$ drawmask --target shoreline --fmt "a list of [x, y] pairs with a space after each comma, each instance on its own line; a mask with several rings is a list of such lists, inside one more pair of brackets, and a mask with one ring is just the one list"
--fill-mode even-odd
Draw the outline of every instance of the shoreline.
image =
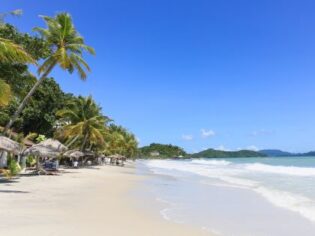
[[140, 183], [148, 177], [137, 175], [133, 164], [125, 167], [105, 166], [100, 166], [82, 169], [67, 169], [59, 176], [25, 176], [7, 183], [1, 183], [0, 188], [0, 235], [15, 236], [26, 234], [31, 235], [76, 235], [80, 236], [93, 235], [111, 235], [115, 236], [126, 235], [210, 235], [209, 233], [187, 225], [174, 223], [163, 219], [160, 214], [144, 204], [157, 204], [148, 199], [143, 202], [144, 198], [138, 199], [130, 193], [137, 187], [144, 188]]
[[[179, 220], [199, 227], [208, 230], [212, 233], [219, 235], [284, 235], [288, 236], [303, 235], [314, 235], [315, 231], [315, 223], [303, 215], [302, 212], [293, 210], [283, 205], [288, 201], [298, 207], [305, 202], [298, 202], [285, 192], [276, 191], [269, 185], [258, 185], [258, 181], [253, 187], [244, 184], [246, 180], [252, 182], [258, 180], [249, 175], [247, 180], [243, 171], [241, 176], [240, 173], [242, 165], [238, 165], [234, 168], [232, 163], [208, 161], [209, 162], [199, 164], [187, 162], [177, 162], [168, 160], [163, 162], [150, 163], [146, 163], [147, 167], [157, 176], [155, 184], [151, 185], [157, 196], [170, 204], [168, 215], [171, 220]], [[282, 205], [277, 204], [274, 199], [264, 195], [267, 190], [273, 193], [282, 193], [274, 196]], [[288, 176], [279, 175], [272, 178], [274, 179], [292, 181]], [[255, 177], [259, 176], [261, 181], [264, 180], [265, 175], [262, 176], [256, 173]], [[265, 179], [271, 177], [267, 175]], [[154, 182], [151, 178], [149, 182]], [[310, 207], [310, 212], [313, 208]]]

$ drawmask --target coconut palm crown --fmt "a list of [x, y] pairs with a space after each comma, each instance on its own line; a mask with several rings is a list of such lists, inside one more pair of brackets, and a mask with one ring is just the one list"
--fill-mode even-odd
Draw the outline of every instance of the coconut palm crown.
[[80, 97], [71, 103], [67, 104], [67, 108], [61, 110], [57, 112], [57, 116], [61, 117], [61, 122], [67, 125], [62, 126], [59, 130], [57, 130], [56, 136], [67, 139], [72, 139], [71, 142], [80, 146], [81, 151], [84, 151], [87, 146], [98, 145], [104, 144], [104, 132], [106, 132], [106, 124], [111, 120], [107, 117], [102, 115], [99, 106], [96, 105], [91, 96], [86, 98]]
[[34, 28], [34, 31], [38, 32], [51, 48], [52, 49], [52, 53], [44, 62], [39, 68], [38, 71], [39, 73], [43, 73], [58, 64], [62, 69], [66, 70], [71, 73], [77, 70], [81, 79], [85, 80], [87, 76], [86, 71], [90, 71], [90, 67], [87, 64], [82, 57], [83, 52], [86, 51], [94, 55], [95, 53], [93, 48], [84, 44], [84, 39], [79, 34], [76, 30], [73, 24], [71, 16], [67, 13], [60, 13], [54, 18], [46, 16], [41, 16], [44, 20], [46, 24], [47, 28], [42, 28], [38, 27]]

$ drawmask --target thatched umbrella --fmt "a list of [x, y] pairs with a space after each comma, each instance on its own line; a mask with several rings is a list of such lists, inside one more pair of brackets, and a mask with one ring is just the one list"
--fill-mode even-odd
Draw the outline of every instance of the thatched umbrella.
[[123, 156], [119, 154], [114, 154], [107, 157], [117, 159], [119, 159], [123, 158]]
[[79, 158], [84, 156], [84, 153], [80, 151], [76, 150], [70, 150], [66, 152], [63, 154], [63, 155], [67, 157], [78, 159], [79, 159]]
[[23, 155], [32, 155], [40, 157], [56, 158], [56, 156], [57, 158], [60, 154], [61, 153], [54, 150], [44, 146], [37, 145], [33, 145], [33, 146], [27, 149], [23, 152]]
[[27, 149], [23, 152], [23, 155], [32, 155], [36, 156], [37, 160], [37, 169], [39, 170], [40, 167], [39, 160], [40, 157], [56, 158], [57, 157], [63, 152], [67, 150], [67, 147], [61, 143], [57, 140], [52, 139], [48, 139], [44, 141], [43, 141], [38, 144], [36, 144], [31, 147]]
[[16, 155], [18, 155], [22, 152], [23, 146], [18, 143], [6, 137], [2, 136], [0, 136], [0, 150], [1, 150], [12, 153]]
[[111, 161], [109, 161], [113, 164], [118, 164], [120, 162], [121, 165], [123, 165], [123, 161], [127, 160], [126, 159], [123, 155], [117, 154], [113, 154], [115, 155], [111, 155], [107, 157], [110, 158]]
[[62, 152], [67, 151], [68, 148], [60, 142], [58, 140], [52, 139], [48, 139], [44, 141], [43, 141], [36, 145], [38, 145], [43, 146], [48, 148], [57, 152]]
[[22, 153], [25, 155], [33, 155], [41, 157], [51, 157], [51, 158], [59, 156], [61, 153], [67, 150], [67, 147], [61, 143], [57, 140], [52, 139], [48, 139], [44, 141], [43, 141], [38, 144], [36, 144], [31, 147], [27, 149]]

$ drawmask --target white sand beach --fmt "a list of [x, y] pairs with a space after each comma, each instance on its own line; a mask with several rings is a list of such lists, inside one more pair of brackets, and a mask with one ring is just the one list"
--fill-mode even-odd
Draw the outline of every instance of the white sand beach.
[[68, 236], [72, 235], [85, 236], [109, 235], [114, 236], [126, 235], [130, 236], [151, 235], [209, 235], [205, 232], [185, 225], [172, 223], [165, 220], [156, 212], [139, 208], [138, 200], [129, 193], [144, 177], [135, 175], [133, 167], [124, 167], [103, 166], [93, 168], [69, 170], [59, 176], [36, 176], [19, 178], [11, 183], [0, 183], [0, 235], [12, 236], [29, 235], [54, 236]]

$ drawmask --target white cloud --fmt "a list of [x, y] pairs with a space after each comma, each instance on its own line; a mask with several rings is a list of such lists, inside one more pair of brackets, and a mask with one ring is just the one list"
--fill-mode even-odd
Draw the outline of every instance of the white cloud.
[[273, 133], [273, 132], [272, 130], [260, 129], [261, 130], [256, 130], [251, 133], [250, 135], [256, 137], [254, 136], [269, 135]]
[[216, 150], [225, 151], [231, 151], [231, 150], [227, 148], [223, 145], [221, 145], [217, 147]]
[[141, 141], [139, 137], [135, 137], [136, 140], [139, 144]]
[[193, 140], [193, 136], [191, 135], [184, 135], [186, 134], [182, 135], [182, 139], [186, 141], [190, 141]]
[[215, 150], [226, 151], [233, 151], [248, 150], [257, 151], [260, 149], [254, 145], [252, 145], [242, 148], [239, 147], [235, 149], [230, 149], [224, 146], [225, 145], [220, 145], [214, 149], [217, 149]]
[[212, 130], [201, 129], [201, 134], [202, 138], [207, 138], [213, 136], [215, 136], [215, 132]]
[[260, 150], [254, 145], [249, 145], [251, 146], [248, 146], [244, 149], [248, 150], [257, 151]]

